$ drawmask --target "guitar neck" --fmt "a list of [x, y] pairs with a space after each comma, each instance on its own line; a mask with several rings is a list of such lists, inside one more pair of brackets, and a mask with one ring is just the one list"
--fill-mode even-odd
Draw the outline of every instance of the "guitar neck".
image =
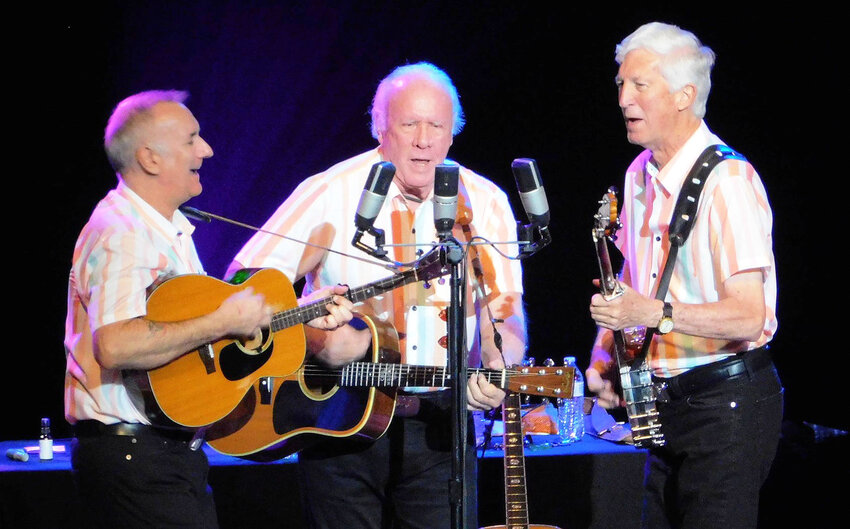
[[[615, 297], [622, 292], [622, 288], [616, 278], [611, 264], [610, 255], [608, 250], [607, 237], [594, 235], [594, 239], [600, 271], [600, 290], [604, 297], [609, 298]], [[618, 365], [621, 368], [628, 364], [627, 350], [626, 348], [625, 337], [622, 331], [614, 331], [614, 347]]]
[[[451, 376], [448, 368], [441, 366], [426, 366], [399, 364], [364, 362], [354, 362], [342, 368], [339, 374], [339, 385], [349, 387], [447, 387], [451, 381]], [[478, 373], [484, 376], [488, 381], [500, 387], [505, 387], [510, 374], [508, 370], [476, 369], [469, 368], [467, 372], [468, 376]]]
[[520, 394], [509, 391], [502, 405], [504, 428], [503, 440], [506, 514], [506, 527], [511, 528], [519, 527], [528, 529], [529, 525], [526, 484], [525, 464], [523, 441], [524, 436], [521, 415]]
[[[305, 323], [314, 319], [328, 314], [327, 305], [333, 303], [333, 297], [331, 296], [304, 305], [273, 314], [270, 328], [273, 333], [295, 325]], [[343, 296], [354, 303], [360, 302], [379, 295], [418, 280], [417, 271], [414, 269], [391, 276], [348, 291]]]

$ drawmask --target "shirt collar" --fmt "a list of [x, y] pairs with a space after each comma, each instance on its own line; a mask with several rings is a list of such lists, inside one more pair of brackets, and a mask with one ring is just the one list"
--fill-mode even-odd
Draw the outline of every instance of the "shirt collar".
[[118, 193], [132, 204], [140, 213], [148, 223], [170, 237], [175, 238], [183, 234], [191, 235], [196, 227], [178, 210], [176, 210], [172, 219], [170, 220], [166, 218], [129, 187], [123, 180], [120, 180], [116, 189]]
[[651, 177], [656, 179], [668, 193], [675, 194], [680, 189], [692, 166], [704, 149], [709, 145], [723, 142], [710, 131], [703, 119], [698, 128], [663, 168], [658, 169], [649, 157], [646, 164], [646, 171]]

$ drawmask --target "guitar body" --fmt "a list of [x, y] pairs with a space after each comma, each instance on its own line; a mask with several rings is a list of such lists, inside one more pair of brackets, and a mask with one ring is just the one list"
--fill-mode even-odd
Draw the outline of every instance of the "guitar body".
[[[386, 432], [394, 413], [398, 387], [351, 387], [338, 384], [324, 376], [313, 376], [308, 363], [296, 372], [281, 378], [265, 379], [255, 382], [249, 393], [232, 414], [207, 430], [206, 437], [209, 445], [218, 452], [255, 461], [271, 461], [280, 459], [322, 439], [352, 437], [375, 441]], [[401, 358], [399, 352], [398, 336], [391, 324], [360, 315], [360, 319], [368, 326], [372, 335], [371, 362], [399, 364]]]
[[[236, 408], [259, 379], [268, 376], [284, 376], [295, 372], [304, 360], [306, 342], [302, 325], [295, 325], [275, 332], [266, 331], [249, 342], [225, 339], [189, 352], [165, 365], [146, 372], [146, 381], [142, 380], [139, 385], [145, 393], [146, 404], [156, 403], [154, 407], [147, 406], [149, 416], [155, 422], [168, 422], [187, 427], [204, 427], [224, 418]], [[247, 280], [239, 284], [233, 284], [204, 275], [184, 275], [169, 279], [157, 286], [149, 296], [147, 303], [147, 319], [162, 322], [177, 322], [206, 315], [216, 310], [224, 300], [236, 292], [250, 288], [264, 295], [267, 303], [277, 311], [297, 306], [297, 298], [290, 282], [285, 275], [275, 269], [262, 269], [252, 272]]]

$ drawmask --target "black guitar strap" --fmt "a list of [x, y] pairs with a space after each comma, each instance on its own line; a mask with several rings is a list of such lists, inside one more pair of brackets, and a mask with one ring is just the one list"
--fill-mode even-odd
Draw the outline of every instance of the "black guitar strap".
[[[661, 300], [665, 298], [679, 249], [687, 239], [693, 226], [693, 222], [697, 212], [700, 196], [706, 179], [717, 164], [726, 159], [735, 159], [746, 161], [744, 157], [725, 145], [718, 144], [707, 147], [698, 158], [685, 179], [676, 204], [669, 228], [670, 251], [659, 282], [655, 298]], [[641, 367], [645, 360], [655, 329], [649, 328], [646, 333], [642, 348], [632, 363], [632, 370]]]

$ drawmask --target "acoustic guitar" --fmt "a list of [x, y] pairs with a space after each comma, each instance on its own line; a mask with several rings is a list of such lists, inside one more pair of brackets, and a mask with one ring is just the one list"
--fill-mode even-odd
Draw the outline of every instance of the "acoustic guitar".
[[[156, 424], [189, 428], [203, 428], [227, 417], [243, 400], [257, 382], [263, 378], [285, 376], [298, 370], [306, 356], [306, 341], [302, 324], [329, 313], [326, 306], [333, 301], [330, 297], [299, 306], [291, 283], [283, 273], [272, 268], [240, 270], [229, 283], [203, 275], [190, 274], [173, 277], [156, 286], [147, 298], [147, 318], [153, 321], [166, 322], [181, 321], [209, 314], [218, 308], [223, 301], [236, 292], [250, 287], [264, 295], [267, 303], [275, 308], [269, 327], [250, 340], [222, 339], [189, 352], [161, 367], [143, 372], [132, 372], [129, 377], [142, 390], [149, 418]], [[414, 268], [348, 291], [344, 296], [353, 302], [359, 302], [413, 282], [430, 280], [448, 274], [443, 252], [436, 249], [421, 257]]]
[[[631, 437], [634, 445], [643, 448], [662, 446], [666, 443], [661, 428], [660, 416], [656, 408], [658, 389], [651, 379], [652, 372], [645, 361], [634, 362], [635, 353], [642, 347], [646, 329], [642, 328], [633, 328], [614, 332], [614, 348], [619, 374], [618, 384], [623, 397], [631, 429]], [[594, 217], [594, 228], [592, 233], [600, 269], [600, 291], [605, 298], [610, 300], [622, 295], [624, 290], [615, 277], [608, 252], [608, 240], [614, 240], [620, 226], [616, 193], [610, 187], [600, 202], [600, 207]]]
[[[355, 362], [336, 369], [308, 363], [292, 374], [282, 377], [265, 377], [257, 382], [231, 415], [206, 430], [206, 440], [213, 449], [224, 454], [255, 461], [273, 461], [294, 453], [322, 439], [350, 437], [367, 441], [376, 440], [386, 432], [394, 414], [398, 389], [408, 387], [449, 387], [453, 384], [447, 367], [401, 364], [398, 349], [398, 335], [391, 324], [365, 316], [359, 316], [372, 332], [371, 361]], [[489, 369], [468, 369], [468, 375], [481, 374], [498, 387], [528, 394], [558, 397], [572, 390], [573, 371], [568, 367], [522, 367], [499, 370]]]
[[[520, 395], [514, 392], [508, 392], [502, 406], [502, 411], [504, 427], [503, 439], [505, 491], [506, 525], [488, 526], [482, 529], [560, 529], [551, 525], [529, 524], [524, 448], [524, 434], [522, 422]], [[572, 397], [572, 384], [568, 393], [560, 396], [567, 398]], [[563, 368], [571, 370], [574, 368]]]

